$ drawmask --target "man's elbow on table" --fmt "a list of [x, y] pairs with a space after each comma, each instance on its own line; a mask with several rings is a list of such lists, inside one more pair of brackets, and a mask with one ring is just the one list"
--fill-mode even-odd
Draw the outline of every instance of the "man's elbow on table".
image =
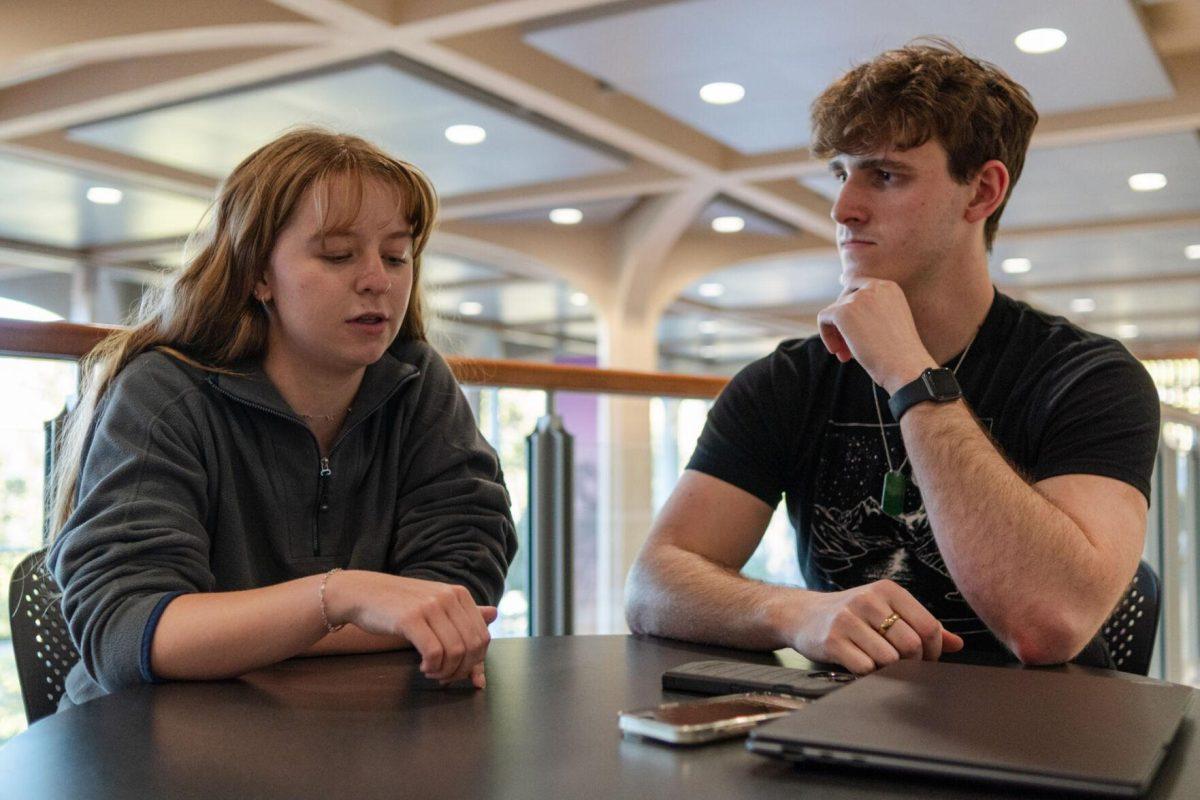
[[1013, 627], [1009, 635], [1001, 637], [1019, 660], [1026, 665], [1047, 665], [1065, 663], [1076, 657], [1088, 644], [1096, 633], [1095, 628], [1080, 620], [1075, 619], [1064, 609], [1043, 609], [1026, 614], [1022, 623]]
[[657, 579], [652, 557], [644, 549], [637, 557], [627, 577], [625, 592], [624, 608], [626, 624], [633, 634], [652, 634], [661, 633], [655, 623], [658, 616], [659, 608], [665, 601], [665, 592]]

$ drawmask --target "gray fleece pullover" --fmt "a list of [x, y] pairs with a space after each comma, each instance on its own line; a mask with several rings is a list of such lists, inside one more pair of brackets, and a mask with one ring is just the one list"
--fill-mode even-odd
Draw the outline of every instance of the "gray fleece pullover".
[[479, 433], [468, 404], [445, 362], [428, 344], [398, 341], [382, 359], [368, 368], [344, 426], [327, 459], [322, 459], [314, 436], [256, 364], [233, 375], [208, 373], [157, 351], [139, 356], [122, 371], [100, 404], [85, 448], [76, 508], [46, 558], [62, 590], [63, 611], [81, 659], [67, 678], [67, 701], [75, 703], [154, 678], [150, 668], [150, 645], [159, 616], [173, 598], [187, 592], [228, 591], [266, 586], [341, 566], [464, 585], [479, 603], [496, 604], [517, 543], [498, 458]]

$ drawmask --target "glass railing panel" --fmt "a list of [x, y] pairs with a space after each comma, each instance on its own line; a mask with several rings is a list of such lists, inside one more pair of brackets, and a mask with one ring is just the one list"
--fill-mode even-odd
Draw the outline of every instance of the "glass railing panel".
[[1154, 485], [1155, 493], [1144, 557], [1159, 573], [1162, 586], [1160, 641], [1151, 670], [1152, 675], [1176, 682], [1200, 686], [1200, 573], [1197, 550], [1197, 525], [1200, 514], [1200, 456], [1198, 452], [1200, 430], [1190, 417], [1174, 413], [1163, 425]]
[[[0, 357], [0, 437], [0, 589], [3, 605], [7, 608], [9, 582], [15, 566], [28, 553], [41, 547], [43, 542], [44, 506], [45, 423], [60, 414], [68, 397], [75, 393], [77, 370], [75, 362]], [[24, 709], [13, 656], [9, 618], [6, 612], [0, 624], [0, 743], [26, 728]]]
[[[656, 398], [651, 402], [651, 425], [654, 463], [653, 476], [655, 514], [661, 509], [688, 463], [704, 425], [707, 413], [712, 404], [711, 400]], [[743, 568], [742, 573], [748, 577], [768, 583], [804, 586], [797, 558], [796, 539], [783, 502], [776, 507], [762, 540]]]
[[536, 427], [537, 420], [546, 413], [546, 392], [537, 390], [468, 387], [466, 392], [474, 407], [481, 432], [498, 454], [511, 500], [511, 508], [518, 536], [518, 550], [514, 562], [510, 565], [504, 594], [498, 606], [499, 617], [491, 627], [492, 635], [500, 637], [528, 635], [529, 629], [528, 501], [529, 497], [526, 438]]
[[599, 632], [598, 583], [598, 522], [600, 444], [599, 439], [599, 395], [591, 393], [555, 392], [553, 409], [562, 419], [564, 428], [573, 438], [573, 506], [572, 511], [573, 545], [573, 633], [590, 634]]

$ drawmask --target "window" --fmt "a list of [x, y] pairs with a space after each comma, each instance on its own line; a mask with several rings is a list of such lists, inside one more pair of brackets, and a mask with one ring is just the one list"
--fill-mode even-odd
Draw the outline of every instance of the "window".
[[[75, 393], [77, 368], [74, 362], [37, 359], [0, 358], [0, 431], [0, 589], [6, 609], [9, 579], [15, 566], [27, 553], [42, 546], [44, 511], [44, 424], [62, 411], [67, 397]], [[6, 612], [0, 625], [0, 743], [26, 728], [24, 709], [13, 656], [8, 618]], [[0, 317], [43, 321], [60, 319], [55, 315], [33, 306], [0, 297]]]

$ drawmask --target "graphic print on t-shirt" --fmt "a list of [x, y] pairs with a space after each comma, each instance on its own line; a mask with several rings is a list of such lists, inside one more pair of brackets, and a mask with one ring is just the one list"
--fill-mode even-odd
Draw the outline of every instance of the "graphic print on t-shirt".
[[[909, 465], [902, 470], [908, 480], [903, 513], [894, 519], [883, 512], [880, 500], [884, 477], [888, 469], [879, 424], [829, 422], [824, 434], [813, 499], [809, 541], [809, 581], [830, 590], [846, 589], [883, 579], [890, 579], [913, 593], [948, 630], [961, 634], [987, 631], [985, 624], [977, 617], [955, 587], [938, 548]], [[898, 424], [892, 422], [884, 427], [894, 467], [899, 468], [905, 457]], [[986, 429], [991, 429], [991, 419], [981, 421]]]

